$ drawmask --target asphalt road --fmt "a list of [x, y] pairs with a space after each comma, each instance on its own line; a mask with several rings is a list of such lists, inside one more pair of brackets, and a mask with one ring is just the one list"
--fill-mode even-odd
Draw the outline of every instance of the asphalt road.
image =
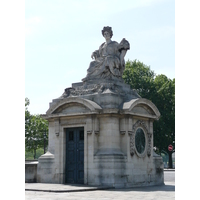
[[164, 174], [165, 185], [160, 186], [142, 187], [137, 188], [121, 189], [104, 190], [90, 191], [81, 192], [61, 193], [56, 193], [28, 191], [25, 192], [25, 199], [28, 200], [59, 200], [63, 199], [70, 200], [111, 200], [109, 199], [122, 200], [134, 199], [141, 200], [171, 200], [175, 199], [175, 171], [165, 171]]
[[175, 171], [164, 171], [164, 182], [173, 182], [175, 185]]

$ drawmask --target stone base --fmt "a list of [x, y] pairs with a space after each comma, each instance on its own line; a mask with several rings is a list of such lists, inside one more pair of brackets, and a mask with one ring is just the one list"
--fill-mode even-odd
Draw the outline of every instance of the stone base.
[[36, 162], [31, 162], [25, 163], [25, 183], [36, 183], [37, 181], [37, 166], [38, 162], [34, 161]]
[[129, 85], [125, 84], [123, 80], [117, 82], [113, 80], [106, 80], [98, 79], [94, 81], [82, 82], [72, 84], [72, 87], [68, 88], [66, 88], [64, 93], [63, 94], [59, 99], [55, 99], [52, 103], [58, 102], [60, 98], [61, 99], [69, 97], [79, 97], [94, 101], [95, 102], [103, 108], [116, 108], [122, 103], [125, 101], [130, 101], [128, 100], [133, 99], [140, 98], [136, 91], [131, 89]]
[[53, 180], [54, 174], [53, 170], [54, 164], [54, 155], [49, 152], [46, 152], [48, 153], [41, 155], [43, 156], [40, 156], [38, 160], [37, 175], [37, 182], [40, 183], [54, 183], [54, 178]]
[[88, 173], [92, 175], [88, 181], [88, 184], [91, 185], [109, 186], [113, 186], [114, 187], [119, 186], [123, 187], [124, 186], [126, 182], [126, 178], [124, 175], [125, 170], [126, 156], [125, 157], [122, 153], [121, 156], [119, 153], [115, 154], [104, 153], [98, 152], [94, 157], [94, 164], [95, 168], [93, 169], [89, 169]]
[[[145, 186], [163, 184], [163, 163], [161, 157], [153, 154], [153, 121], [158, 119], [160, 115], [159, 111], [151, 101], [142, 98], [126, 84], [122, 81], [110, 80], [102, 80], [74, 83], [71, 88], [67, 88], [61, 97], [53, 100], [44, 118], [49, 121], [49, 152], [39, 158], [38, 171], [38, 182], [59, 183], [65, 183], [65, 179], [68, 174], [66, 171], [66, 163], [67, 156], [66, 152], [67, 138], [69, 138], [69, 134], [66, 130], [69, 128], [75, 129], [81, 126], [84, 130], [84, 149], [81, 154], [76, 154], [71, 151], [71, 158], [79, 156], [80, 160], [84, 160], [84, 183], [88, 185], [96, 185], [122, 187]], [[75, 182], [79, 172], [77, 169], [78, 161], [76, 161], [75, 167], [72, 167], [70, 176]], [[143, 131], [144, 144], [135, 140], [136, 133], [139, 128]], [[76, 149], [76, 143], [77, 139], [72, 139], [72, 149]], [[139, 145], [143, 147], [143, 151], [139, 153], [136, 147]]]
[[[164, 177], [163, 170], [162, 157], [153, 157], [153, 162], [149, 165], [137, 166], [132, 162], [128, 162], [127, 156], [118, 154], [101, 153], [97, 153], [94, 157], [94, 167], [87, 170], [89, 175], [88, 180], [88, 185], [109, 186], [117, 188], [132, 187], [151, 186], [156, 185], [160, 185], [164, 184]], [[146, 162], [144, 160], [144, 165]]]

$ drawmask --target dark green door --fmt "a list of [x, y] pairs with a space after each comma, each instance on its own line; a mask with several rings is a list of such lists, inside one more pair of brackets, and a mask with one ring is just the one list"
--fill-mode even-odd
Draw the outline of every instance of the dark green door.
[[66, 129], [66, 179], [65, 177], [66, 183], [76, 183], [83, 184], [84, 182], [84, 128], [82, 127], [80, 128], [72, 128]]

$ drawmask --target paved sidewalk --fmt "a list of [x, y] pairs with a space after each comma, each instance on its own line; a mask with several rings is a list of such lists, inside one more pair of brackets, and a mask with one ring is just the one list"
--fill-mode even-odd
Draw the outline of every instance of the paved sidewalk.
[[[80, 184], [58, 184], [40, 183], [25, 183], [25, 191], [29, 191], [54, 192], [58, 192], [62, 193], [63, 192], [80, 192], [87, 191], [104, 190], [115, 189], [115, 187], [101, 186], [91, 186]], [[170, 170], [165, 170], [164, 174], [165, 178], [165, 182], [170, 182], [170, 178], [169, 180], [166, 176], [168, 172], [169, 175], [170, 171], [173, 175], [174, 177], [174, 170], [168, 169]], [[160, 186], [154, 186], [157, 187], [163, 187], [162, 185]], [[148, 187], [154, 187], [152, 186], [145, 186]], [[143, 188], [145, 187], [140, 187]], [[138, 188], [140, 188], [139, 186]]]
[[62, 199], [69, 200], [113, 200], [111, 199], [120, 200], [130, 200], [134, 199], [139, 200], [174, 200], [175, 198], [175, 186], [173, 182], [166, 182], [165, 185], [159, 186], [142, 187], [138, 188], [117, 189], [103, 190], [88, 191], [76, 192], [48, 192], [26, 191], [25, 194], [25, 199], [28, 200], [64, 200]]
[[156, 186], [138, 187], [132, 188], [110, 189], [106, 189], [106, 187], [93, 187], [82, 185], [69, 185], [59, 184], [29, 183], [25, 184], [26, 191], [25, 192], [25, 199], [28, 200], [64, 200], [62, 199], [69, 200], [113, 200], [111, 199], [120, 200], [130, 200], [134, 199], [139, 200], [175, 200], [175, 171], [168, 171], [170, 170], [164, 172], [165, 185]]

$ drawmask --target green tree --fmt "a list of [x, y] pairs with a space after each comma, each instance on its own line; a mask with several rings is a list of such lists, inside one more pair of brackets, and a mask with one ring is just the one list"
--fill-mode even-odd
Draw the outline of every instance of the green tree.
[[30, 102], [27, 97], [25, 100], [25, 147], [27, 152], [33, 152], [34, 156], [34, 160], [36, 157], [36, 151], [38, 148], [42, 148], [44, 145], [44, 143], [48, 144], [48, 124], [47, 120], [45, 120], [39, 115], [31, 115], [27, 107], [30, 103]]
[[[25, 159], [28, 160], [33, 160], [34, 158], [34, 153], [29, 151], [25, 151]], [[39, 148], [36, 150], [36, 154], [35, 159], [38, 159], [43, 153], [44, 155], [44, 149], [43, 148]]]
[[[123, 77], [126, 83], [131, 85], [131, 88], [135, 89], [141, 97], [151, 100], [157, 107], [160, 112], [161, 116], [159, 120], [154, 122], [154, 145], [158, 148], [160, 152], [163, 150], [168, 152], [168, 145], [170, 144], [175, 145], [175, 79], [171, 80], [164, 75], [160, 75], [156, 76], [154, 72], [150, 68], [150, 67], [137, 60], [132, 61], [127, 61], [124, 72]], [[170, 165], [171, 163], [171, 157], [170, 159]], [[170, 158], [170, 151], [169, 156]]]
[[172, 168], [172, 152], [169, 152], [168, 149], [168, 145], [171, 144], [173, 145], [175, 150], [175, 79], [172, 80], [168, 78], [164, 75], [158, 75], [155, 79], [155, 81], [154, 81], [157, 93], [157, 99], [155, 99], [155, 104], [158, 108], [161, 114], [159, 121], [155, 122], [154, 129], [155, 141], [154, 141], [156, 146], [161, 150], [162, 150], [168, 151], [169, 156], [169, 167]]
[[28, 107], [30, 103], [29, 99], [27, 98], [25, 98], [25, 131], [28, 125], [29, 121], [29, 120], [31, 116], [29, 110], [28, 112]]
[[131, 61], [128, 60], [126, 63], [125, 68], [123, 75], [123, 79], [124, 79], [126, 83], [130, 85], [132, 89], [136, 89], [136, 90], [140, 96], [141, 96], [144, 98], [148, 97], [150, 99], [149, 97], [153, 97], [152, 91], [155, 89], [153, 83], [154, 85], [154, 80], [155, 74], [154, 72], [150, 70], [150, 67], [137, 60]]

